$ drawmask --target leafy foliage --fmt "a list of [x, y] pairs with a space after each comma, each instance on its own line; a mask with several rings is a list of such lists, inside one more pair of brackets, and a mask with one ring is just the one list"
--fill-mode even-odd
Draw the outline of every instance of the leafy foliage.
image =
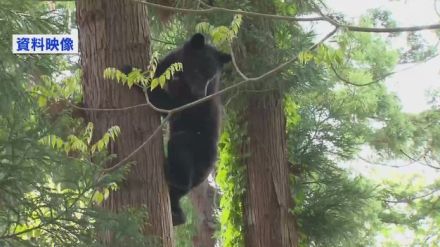
[[197, 32], [205, 33], [211, 37], [212, 42], [215, 46], [221, 48], [219, 49], [227, 50], [229, 46], [233, 39], [237, 37], [242, 21], [242, 15], [235, 15], [229, 27], [223, 26], [224, 25], [219, 26], [215, 26], [215, 27], [207, 22], [202, 22], [197, 24], [195, 28]]
[[134, 69], [127, 75], [123, 72], [115, 68], [106, 68], [104, 71], [104, 78], [109, 79], [116, 80], [124, 85], [126, 84], [130, 88], [134, 85], [140, 86], [144, 88], [150, 88], [151, 91], [159, 85], [163, 88], [168, 80], [170, 80], [174, 74], [178, 71], [182, 71], [183, 67], [182, 63], [174, 63], [169, 66], [160, 76], [155, 78], [154, 76], [157, 64], [157, 55], [154, 55], [150, 63], [149, 68], [143, 72], [138, 69]]
[[407, 43], [409, 47], [409, 49], [403, 52], [402, 57], [401, 55], [400, 63], [407, 63], [422, 62], [432, 57], [437, 54], [437, 49], [435, 46], [431, 46], [422, 38], [420, 34], [415, 33], [411, 33], [407, 35]]
[[55, 135], [49, 135], [44, 137], [40, 139], [40, 143], [48, 145], [55, 149], [62, 150], [67, 153], [76, 151], [84, 153], [90, 153], [92, 156], [96, 151], [100, 152], [105, 151], [110, 141], [110, 140], [114, 141], [120, 132], [120, 128], [118, 126], [114, 126], [108, 129], [106, 133], [96, 143], [92, 144], [91, 143], [93, 132], [93, 123], [89, 122], [82, 136], [80, 137], [73, 135], [68, 135], [66, 142], [62, 138]]
[[[219, 217], [220, 228], [217, 235], [222, 246], [229, 247], [244, 246], [243, 231], [243, 198], [245, 190], [244, 171], [243, 157], [241, 157], [237, 151], [246, 139], [241, 129], [229, 118], [219, 141], [220, 155], [220, 160], [217, 166], [217, 172], [216, 181], [220, 189], [221, 196]], [[236, 115], [230, 115], [227, 117], [237, 119]]]

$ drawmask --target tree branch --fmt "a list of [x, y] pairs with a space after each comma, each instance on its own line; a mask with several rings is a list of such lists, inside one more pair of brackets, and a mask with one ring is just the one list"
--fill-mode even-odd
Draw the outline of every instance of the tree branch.
[[440, 24], [434, 24], [418, 26], [399, 27], [391, 28], [385, 28], [363, 27], [348, 25], [342, 25], [336, 22], [334, 23], [329, 22], [333, 25], [341, 27], [341, 28], [346, 29], [350, 31], [357, 32], [363, 32], [384, 33], [388, 33], [407, 32], [411, 32], [425, 30], [435, 30], [440, 29]]
[[420, 31], [423, 30], [427, 30], [440, 29], [440, 23], [427, 25], [417, 26], [386, 28], [364, 27], [363, 27], [351, 25], [347, 25], [339, 23], [338, 21], [323, 13], [319, 7], [315, 6], [314, 8], [316, 13], [317, 13], [326, 21], [332, 25], [339, 28], [348, 30], [349, 31], [358, 32], [362, 32], [385, 33], [408, 32]]
[[133, 109], [140, 107], [143, 107], [148, 106], [148, 103], [145, 103], [131, 106], [118, 108], [91, 108], [81, 107], [72, 103], [68, 102], [66, 103], [76, 109], [80, 110], [89, 111], [123, 111]]
[[250, 78], [248, 77], [242, 72], [238, 66], [238, 64], [237, 64], [235, 56], [232, 45], [230, 47], [230, 51], [233, 65], [236, 71], [242, 78], [242, 79], [247, 80]]
[[211, 6], [206, 9], [193, 9], [172, 7], [140, 0], [134, 0], [134, 1], [148, 6], [167, 10], [177, 12], [188, 13], [207, 14], [219, 12], [235, 14], [239, 14], [249, 16], [261, 17], [273, 19], [293, 21], [301, 22], [306, 21], [325, 21], [336, 27], [347, 30], [355, 32], [362, 32], [385, 33], [407, 32], [411, 32], [425, 30], [431, 30], [440, 29], [440, 23], [427, 25], [402, 27], [388, 28], [362, 27], [358, 26], [341, 24], [337, 21], [329, 16], [323, 13], [319, 8], [315, 7], [315, 12], [321, 16], [319, 17], [298, 17], [284, 16], [272, 14], [268, 14], [238, 10], [236, 10], [220, 7], [215, 7]]
[[414, 201], [415, 200], [422, 199], [433, 195], [440, 191], [440, 189], [434, 189], [424, 194], [419, 195], [415, 195], [411, 197], [395, 200], [384, 200], [385, 202], [390, 203], [396, 204], [401, 203], [409, 203]]
[[440, 166], [436, 166], [428, 163], [429, 162], [421, 162], [420, 160], [424, 157], [425, 157], [428, 152], [428, 151], [420, 157], [419, 158], [415, 158], [410, 155], [401, 149], [399, 151], [406, 157], [411, 160], [415, 162], [417, 162], [423, 165], [425, 165], [431, 168], [438, 170], [440, 170]]
[[409, 163], [401, 165], [393, 165], [385, 163], [381, 163], [376, 161], [372, 161], [359, 155], [358, 154], [357, 158], [369, 164], [373, 165], [377, 165], [386, 167], [395, 168], [400, 168], [410, 166], [416, 163], [415, 161], [410, 161]]
[[187, 13], [207, 14], [220, 12], [224, 13], [239, 14], [249, 16], [263, 17], [268, 18], [282, 20], [296, 21], [300, 22], [305, 21], [323, 21], [326, 20], [322, 17], [299, 17], [283, 16], [271, 14], [266, 14], [262, 13], [237, 10], [229, 9], [221, 7], [212, 7], [205, 9], [196, 9], [180, 8], [167, 6], [140, 0], [132, 0], [134, 1], [152, 7], [176, 12]]
[[347, 84], [360, 87], [367, 86], [377, 83], [382, 80], [386, 79], [389, 76], [395, 74], [395, 72], [388, 73], [382, 77], [371, 81], [371, 82], [366, 83], [362, 84], [352, 82], [341, 75], [337, 71], [333, 64], [330, 64], [330, 66], [336, 77], [343, 82]]
[[395, 33], [408, 32], [412, 32], [426, 30], [433, 30], [440, 29], [440, 24], [431, 24], [429, 25], [416, 26], [404, 27], [396, 27], [386, 28], [366, 27], [362, 27], [347, 25], [340, 25], [341, 28], [344, 28], [350, 31], [357, 32], [379, 33]]
[[[172, 7], [163, 5], [140, 0], [132, 0], [134, 1], [152, 7], [176, 12], [187, 13], [205, 14], [216, 13], [224, 13], [239, 14], [249, 16], [268, 18], [280, 20], [295, 21], [299, 22], [308, 21], [326, 21], [336, 27], [344, 29], [355, 32], [362, 32], [385, 33], [407, 32], [411, 32], [425, 30], [435, 30], [440, 29], [440, 23], [427, 25], [402, 27], [388, 28], [362, 27], [351, 25], [342, 24], [328, 16], [322, 13], [319, 9], [314, 9], [322, 16], [316, 17], [298, 17], [284, 16], [272, 14], [268, 14], [248, 11], [236, 10], [220, 7], [212, 7], [205, 9], [193, 9]], [[73, 0], [55, 0], [58, 1], [75, 1]], [[47, 0], [39, 0], [42, 1], [49, 1]]]
[[104, 168], [102, 172], [104, 173], [108, 173], [114, 171], [119, 168], [126, 164], [125, 162], [126, 162], [138, 152], [153, 139], [153, 138], [162, 128], [169, 119], [171, 116], [171, 114], [168, 114], [162, 121], [162, 122], [147, 139], [147, 140], [142, 143], [141, 145], [131, 152], [131, 153], [121, 160], [116, 164], [111, 167], [105, 169]]
[[159, 39], [152, 37], [150, 37], [151, 40], [161, 43], [174, 46], [177, 46], [177, 44], [172, 42]]

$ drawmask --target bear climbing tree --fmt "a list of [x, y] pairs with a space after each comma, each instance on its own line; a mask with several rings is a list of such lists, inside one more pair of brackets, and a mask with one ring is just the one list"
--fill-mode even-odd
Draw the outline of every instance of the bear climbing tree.
[[[212, 169], [217, 157], [217, 145], [220, 123], [220, 100], [218, 96], [202, 103], [173, 114], [170, 119], [170, 137], [168, 143], [168, 157], [164, 166], [169, 187], [173, 225], [178, 225], [185, 222], [185, 218], [179, 203], [180, 198], [187, 194], [190, 190], [205, 180]], [[183, 70], [175, 73], [172, 79], [167, 82], [165, 88], [156, 88], [152, 90], [147, 90], [149, 100], [155, 107], [167, 110], [182, 106], [217, 92], [219, 88], [221, 71], [224, 64], [231, 61], [231, 56], [219, 51], [215, 48], [205, 43], [205, 37], [201, 34], [197, 33], [181, 47], [165, 57], [158, 65], [154, 77], [159, 77], [174, 63], [180, 62], [183, 66]]]

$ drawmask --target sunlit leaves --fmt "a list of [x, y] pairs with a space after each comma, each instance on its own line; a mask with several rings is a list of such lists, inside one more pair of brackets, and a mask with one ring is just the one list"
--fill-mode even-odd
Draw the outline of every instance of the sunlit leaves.
[[212, 41], [215, 44], [221, 44], [227, 40], [231, 39], [230, 38], [230, 33], [231, 33], [228, 27], [224, 26], [220, 26], [215, 28], [211, 31]]
[[369, 71], [361, 70], [352, 70], [348, 72], [348, 80], [352, 82], [355, 82], [362, 85], [363, 84], [370, 83], [373, 79], [371, 73], [367, 72]]
[[[219, 215], [220, 227], [218, 234], [222, 246], [229, 247], [242, 246], [244, 241], [243, 236], [243, 230], [242, 226], [243, 222], [243, 208], [242, 199], [245, 191], [244, 172], [245, 168], [243, 158], [239, 152], [240, 145], [247, 139], [242, 129], [232, 121], [228, 121], [224, 131], [221, 136], [219, 143], [220, 152], [219, 163], [216, 172], [216, 181], [220, 188], [222, 196], [220, 202], [221, 211]], [[230, 120], [235, 116], [231, 113], [229, 116]]]
[[40, 139], [40, 143], [47, 145], [55, 149], [62, 150], [67, 153], [74, 152], [76, 151], [81, 153], [93, 155], [96, 151], [100, 152], [105, 150], [110, 142], [111, 141], [115, 141], [116, 137], [120, 134], [120, 129], [118, 126], [114, 126], [108, 129], [106, 133], [97, 141], [93, 144], [91, 143], [93, 132], [93, 125], [90, 121], [85, 129], [83, 135], [80, 137], [73, 135], [69, 135], [66, 141], [55, 135], [49, 135]]
[[93, 130], [94, 126], [92, 122], [89, 122], [84, 130], [83, 138], [81, 139], [84, 139], [87, 144], [90, 144], [92, 139], [93, 134]]
[[123, 72], [115, 68], [106, 68], [104, 71], [104, 78], [114, 80], [124, 85], [127, 85], [130, 89], [133, 85], [137, 85], [143, 87], [148, 87], [152, 90], [158, 86], [163, 87], [165, 86], [166, 82], [172, 78], [176, 72], [184, 70], [182, 63], [174, 63], [169, 66], [160, 76], [154, 77], [157, 64], [157, 60], [153, 59], [149, 70], [143, 71], [135, 68], [127, 75]]
[[298, 54], [298, 60], [301, 64], [305, 64], [309, 62], [309, 61], [313, 59], [313, 57], [314, 57], [312, 53], [308, 51], [303, 51]]
[[169, 80], [173, 77], [176, 72], [184, 70], [183, 69], [183, 67], [182, 63], [173, 63], [166, 69], [164, 73], [162, 73], [159, 77], [152, 79], [150, 85], [150, 89], [152, 90], [158, 86], [162, 87], [163, 88], [168, 80]]
[[242, 15], [235, 15], [229, 27], [225, 26], [218, 26], [216, 27], [206, 22], [202, 22], [197, 24], [195, 30], [199, 32], [206, 34], [210, 36], [214, 45], [219, 48], [223, 50], [227, 49], [234, 38], [237, 37], [242, 21]]
[[[106, 68], [104, 71], [104, 78], [114, 80], [131, 88], [134, 85], [138, 85], [144, 88], [149, 88], [151, 90], [159, 86], [163, 88], [166, 84], [167, 81], [171, 80], [175, 73], [184, 69], [182, 63], [173, 63], [160, 75], [155, 77], [155, 73], [157, 66], [157, 53], [154, 53], [151, 58], [149, 67], [144, 71], [134, 68], [128, 75], [116, 68]], [[226, 50], [228, 49], [230, 43], [238, 34], [240, 26], [242, 22], [242, 15], [235, 15], [231, 23], [230, 27], [220, 26], [215, 27], [206, 22], [201, 22], [196, 25], [196, 31], [210, 35], [213, 44], [221, 49]]]
[[47, 104], [47, 98], [44, 96], [39, 96], [38, 99], [38, 106], [41, 107], [45, 107]]
[[87, 152], [87, 144], [82, 140], [76, 136], [74, 135], [70, 135], [67, 137], [67, 141], [64, 146], [66, 153], [71, 152], [69, 151], [74, 151]]
[[344, 54], [343, 50], [336, 49], [329, 47], [325, 45], [320, 45], [316, 51], [315, 62], [319, 63], [332, 64], [342, 64], [344, 61]]
[[59, 137], [55, 135], [49, 135], [45, 137], [41, 139], [40, 138], [40, 143], [47, 145], [54, 149], [62, 149], [64, 146], [64, 141]]
[[[104, 75], [103, 73], [104, 78], [108, 79], [115, 80], [120, 83], [124, 85], [127, 84], [131, 89], [131, 87], [135, 82], [134, 80], [140, 81], [142, 77], [137, 77], [140, 73], [140, 70], [136, 69], [134, 69], [129, 73], [133, 75], [131, 78], [131, 82], [129, 84], [128, 82], [128, 76], [123, 72], [115, 68], [106, 68], [104, 71]], [[135, 77], [134, 75], [135, 75], [137, 76]]]
[[67, 100], [73, 101], [77, 100], [80, 96], [82, 92], [81, 85], [81, 74], [80, 70], [76, 70], [75, 72], [71, 74], [60, 79], [56, 79], [45, 75], [40, 76], [40, 83], [30, 88], [30, 92], [34, 95], [38, 97], [38, 105], [41, 107], [45, 107], [48, 105], [48, 101], [52, 101]]
[[106, 199], [107, 199], [110, 193], [110, 190], [108, 188], [104, 188], [102, 192], [100, 191], [95, 191], [92, 197], [92, 200], [99, 205], [100, 204]]
[[105, 134], [103, 135], [101, 139], [91, 146], [90, 150], [92, 154], [96, 152], [94, 151], [103, 151], [108, 145], [110, 141], [115, 141], [116, 137], [118, 136], [120, 132], [120, 128], [118, 126], [114, 126], [110, 128], [109, 128]]
[[284, 110], [286, 117], [286, 123], [288, 128], [292, 128], [297, 124], [298, 124], [301, 119], [301, 117], [298, 111], [299, 111], [299, 106], [293, 101], [292, 97], [288, 96], [285, 100]]
[[213, 26], [207, 22], [200, 22], [202, 23], [198, 23], [195, 28], [196, 31], [201, 33], [210, 34], [214, 28], [214, 26]]
[[233, 37], [236, 37], [238, 34], [240, 27], [242, 23], [242, 15], [234, 15], [234, 18], [231, 24], [230, 29], [233, 35]]

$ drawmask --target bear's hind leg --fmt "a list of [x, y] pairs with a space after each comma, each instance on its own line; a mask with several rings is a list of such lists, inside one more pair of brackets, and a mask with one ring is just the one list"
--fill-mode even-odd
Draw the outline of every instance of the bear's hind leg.
[[192, 187], [192, 180], [194, 172], [194, 161], [195, 154], [192, 145], [195, 135], [190, 132], [181, 131], [176, 133], [171, 134], [168, 144], [168, 160], [166, 168], [166, 174], [169, 188], [170, 198], [173, 220], [173, 225], [183, 224], [185, 221], [185, 217], [179, 203], [180, 199], [190, 191]]
[[181, 207], [179, 202], [180, 200], [187, 192], [174, 187], [171, 185], [169, 185], [169, 192], [171, 207], [172, 218], [173, 226], [184, 224], [186, 220], [185, 215]]

